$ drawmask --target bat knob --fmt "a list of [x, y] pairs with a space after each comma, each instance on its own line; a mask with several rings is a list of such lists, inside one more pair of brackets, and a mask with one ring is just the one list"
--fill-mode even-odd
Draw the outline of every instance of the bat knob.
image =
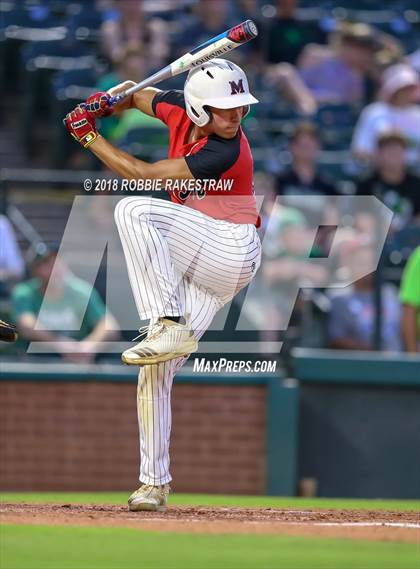
[[109, 100], [108, 102], [109, 106], [112, 106], [118, 103], [123, 97], [121, 94], [117, 94], [119, 95], [112, 96]]
[[258, 29], [254, 21], [252, 20], [247, 20], [244, 22], [244, 26], [249, 39], [250, 39], [254, 38], [258, 36]]

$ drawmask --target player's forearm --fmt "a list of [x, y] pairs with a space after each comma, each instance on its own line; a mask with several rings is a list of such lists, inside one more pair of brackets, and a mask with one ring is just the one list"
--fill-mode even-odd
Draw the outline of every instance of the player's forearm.
[[54, 333], [49, 331], [35, 329], [34, 326], [28, 323], [23, 320], [17, 321], [17, 327], [20, 335], [29, 341], [48, 342], [52, 344], [65, 340], [65, 338]]
[[113, 317], [108, 316], [101, 319], [97, 324], [94, 329], [84, 340], [86, 342], [91, 342], [95, 344], [100, 344], [101, 342], [118, 340], [119, 335], [118, 326], [116, 322]]
[[89, 146], [89, 149], [111, 170], [123, 178], [128, 179], [144, 179], [152, 177], [151, 165], [141, 160], [135, 158], [126, 152], [113, 146], [101, 136], [98, 136], [94, 143]]

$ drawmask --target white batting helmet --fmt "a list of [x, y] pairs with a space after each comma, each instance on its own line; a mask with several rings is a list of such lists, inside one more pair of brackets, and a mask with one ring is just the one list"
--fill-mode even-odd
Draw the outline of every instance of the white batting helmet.
[[257, 99], [251, 95], [245, 73], [240, 67], [230, 61], [216, 58], [192, 69], [189, 73], [184, 88], [184, 94], [186, 106], [186, 111], [190, 119], [197, 125], [201, 127], [206, 125], [211, 119], [209, 112], [204, 108], [210, 106], [223, 109], [233, 108], [243, 106], [247, 107], [244, 117], [249, 111], [249, 105], [258, 103]]

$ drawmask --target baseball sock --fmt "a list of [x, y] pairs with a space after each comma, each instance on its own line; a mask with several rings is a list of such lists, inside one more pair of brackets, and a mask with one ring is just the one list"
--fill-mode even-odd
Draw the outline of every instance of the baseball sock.
[[174, 321], [172, 322], [180, 323], [182, 319], [182, 324], [186, 323], [185, 322], [185, 320], [183, 317], [177, 316], [179, 317], [173, 316], [166, 316], [162, 317], [165, 318], [167, 320]]

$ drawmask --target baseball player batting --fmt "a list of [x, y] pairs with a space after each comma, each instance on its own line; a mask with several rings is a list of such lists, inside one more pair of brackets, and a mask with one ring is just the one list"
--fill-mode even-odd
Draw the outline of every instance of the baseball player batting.
[[[198, 347], [198, 342], [218, 311], [251, 281], [260, 263], [261, 246], [257, 231], [259, 220], [253, 188], [253, 160], [247, 139], [240, 124], [249, 110], [249, 106], [258, 102], [250, 93], [246, 75], [240, 67], [225, 59], [213, 59], [193, 68], [189, 73], [183, 91], [164, 91], [151, 87], [138, 91], [110, 106], [110, 99], [134, 85], [128, 81], [107, 92], [95, 93], [66, 117], [65, 124], [71, 135], [96, 155], [109, 168], [126, 179], [160, 179], [168, 183], [171, 201], [142, 197], [124, 197], [116, 206], [115, 217], [125, 256], [131, 285], [140, 319], [151, 321], [144, 333], [148, 336], [122, 353], [123, 363], [140, 366], [137, 397], [140, 446], [140, 487], [128, 499], [130, 510], [165, 511], [171, 478], [169, 470], [169, 446], [171, 427], [170, 397], [174, 375]], [[97, 131], [94, 119], [133, 108], [163, 121], [169, 129], [169, 158], [155, 163], [146, 163], [111, 145]], [[218, 190], [219, 184], [208, 185], [207, 191], [185, 189], [181, 183], [190, 185], [203, 181], [228, 181], [232, 182], [228, 192]]]

